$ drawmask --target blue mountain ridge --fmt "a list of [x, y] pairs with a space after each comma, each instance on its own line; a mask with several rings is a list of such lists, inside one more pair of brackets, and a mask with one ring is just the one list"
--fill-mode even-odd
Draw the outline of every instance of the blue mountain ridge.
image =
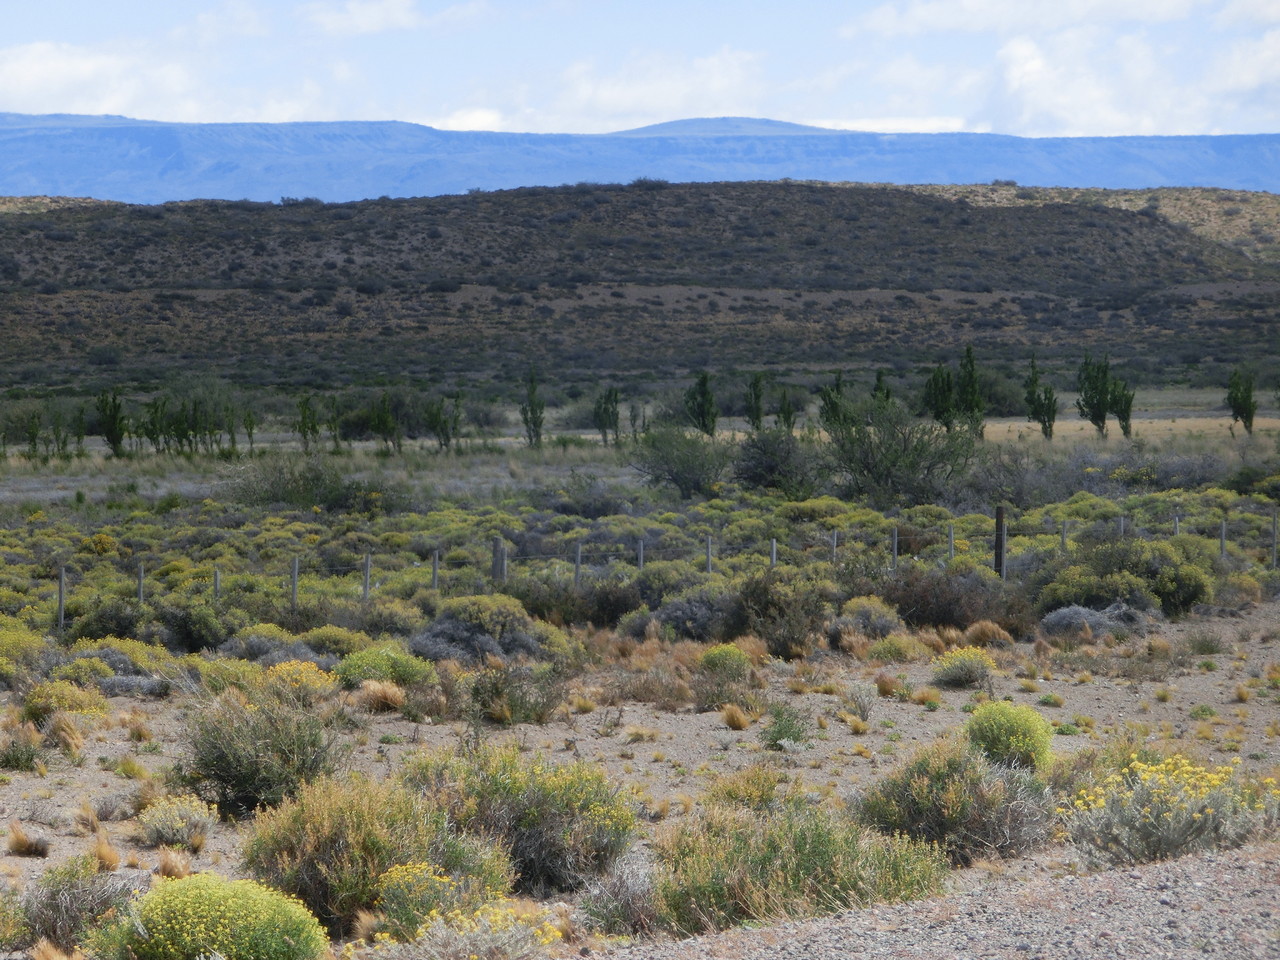
[[1030, 138], [978, 133], [892, 134], [840, 131], [753, 118], [689, 119], [607, 134], [543, 134], [446, 131], [405, 122], [171, 123], [108, 116], [0, 114], [0, 196], [50, 195], [146, 203], [205, 198], [276, 201], [285, 196], [338, 202], [385, 196], [402, 197], [584, 182], [627, 182], [641, 177], [682, 181], [802, 180], [892, 183], [980, 183], [1000, 179], [1036, 186], [1135, 188], [1197, 186], [1280, 192], [1280, 134], [1245, 135]]

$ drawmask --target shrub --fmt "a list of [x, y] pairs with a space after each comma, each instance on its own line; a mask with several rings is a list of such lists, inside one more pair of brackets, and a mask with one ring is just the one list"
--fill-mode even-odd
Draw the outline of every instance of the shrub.
[[300, 634], [297, 639], [319, 653], [347, 656], [373, 646], [375, 641], [365, 633], [333, 625], [323, 625]]
[[980, 620], [968, 625], [963, 634], [964, 645], [976, 647], [1010, 647], [1013, 643], [1013, 638], [1004, 628], [990, 620]]
[[432, 913], [417, 931], [411, 943], [386, 945], [376, 949], [373, 955], [380, 960], [416, 960], [427, 957], [437, 960], [533, 960], [545, 955], [547, 946], [559, 939], [559, 930], [542, 914], [528, 915], [507, 902], [487, 904], [469, 915]]
[[745, 652], [732, 644], [718, 644], [707, 649], [698, 658], [696, 671], [690, 680], [696, 709], [700, 711], [715, 710], [733, 702], [741, 703], [747, 693], [747, 682], [751, 674], [751, 660]]
[[137, 817], [142, 842], [150, 846], [169, 846], [190, 849], [197, 853], [201, 849], [210, 831], [218, 822], [217, 810], [199, 798], [189, 795], [161, 797], [146, 807]]
[[428, 861], [455, 879], [475, 878], [487, 888], [504, 889], [509, 885], [511, 865], [501, 850], [488, 843], [459, 836], [452, 827], [447, 811], [397, 784], [352, 778], [344, 780], [322, 779], [301, 787], [296, 797], [259, 814], [243, 848], [244, 866], [255, 877], [298, 898], [335, 933], [347, 929], [359, 911], [372, 908], [378, 896], [378, 881], [391, 867]]
[[401, 776], [404, 783], [421, 794], [432, 807], [442, 809], [462, 830], [496, 838], [507, 846], [518, 872], [517, 888], [523, 891], [571, 890], [581, 886], [587, 876], [607, 869], [628, 846], [636, 824], [633, 808], [606, 779], [600, 766], [579, 762], [555, 766], [539, 755], [522, 757], [517, 748], [482, 745], [461, 754], [450, 751], [424, 752], [408, 760]]
[[202, 796], [213, 801], [224, 814], [242, 814], [263, 805], [271, 807], [297, 792], [303, 784], [335, 770], [340, 752], [335, 736], [321, 718], [309, 710], [264, 695], [250, 699], [233, 689], [213, 700], [195, 704], [184, 733], [189, 749], [189, 760], [180, 777]]
[[550, 721], [556, 710], [564, 701], [566, 681], [564, 671], [555, 663], [542, 663], [533, 665], [497, 663], [474, 673], [470, 678], [470, 692], [471, 704], [481, 715], [494, 722], [505, 725], [524, 723], [544, 724]]
[[894, 607], [875, 595], [865, 595], [852, 598], [844, 603], [841, 608], [840, 619], [850, 621], [852, 627], [866, 636], [878, 639], [882, 639], [893, 633], [903, 630], [905, 625]]
[[135, 879], [124, 875], [99, 872], [97, 859], [90, 854], [71, 858], [58, 866], [50, 867], [23, 892], [22, 907], [32, 938], [46, 938], [62, 950], [69, 950], [79, 942], [84, 932], [110, 911], [122, 908], [133, 891]]
[[0, 735], [0, 769], [23, 771], [31, 771], [35, 769], [43, 738], [39, 730], [31, 723], [27, 722]]
[[653, 874], [649, 866], [621, 861], [605, 875], [590, 882], [581, 903], [581, 908], [592, 928], [608, 935], [636, 936], [653, 932], [658, 927], [658, 908]]
[[1144, 761], [1134, 754], [1122, 771], [1111, 775], [1096, 786], [1082, 790], [1074, 801], [1068, 823], [1070, 837], [1094, 863], [1129, 865], [1173, 858], [1201, 850], [1236, 847], [1250, 840], [1280, 808], [1280, 791], [1267, 781], [1252, 790], [1236, 781], [1234, 767], [1203, 768], [1178, 755], [1155, 762]]
[[710, 495], [728, 467], [732, 456], [732, 447], [702, 433], [691, 433], [680, 428], [663, 426], [651, 429], [645, 432], [630, 452], [630, 465], [650, 483], [655, 485], [668, 484], [676, 488], [681, 498], [687, 500], [696, 495]]
[[763, 810], [775, 806], [777, 788], [788, 779], [786, 774], [778, 768], [762, 763], [754, 763], [738, 771], [717, 775], [705, 791], [702, 800], [707, 805], [737, 806], [758, 810]]
[[431, 660], [454, 659], [466, 662], [476, 662], [492, 655], [505, 658], [518, 656], [572, 658], [576, 652], [572, 643], [563, 632], [547, 624], [533, 620], [516, 598], [498, 594], [454, 597], [441, 602], [438, 617], [427, 629], [410, 640], [410, 651]]
[[50, 680], [35, 684], [27, 693], [23, 700], [22, 719], [38, 724], [43, 723], [56, 712], [99, 715], [107, 712], [107, 702], [100, 692], [83, 688], [65, 680]]
[[433, 684], [439, 681], [433, 664], [412, 655], [397, 645], [387, 644], [358, 651], [347, 655], [333, 671], [345, 689], [356, 689], [365, 679], [394, 683], [404, 688], [420, 684]]
[[1003, 701], [993, 701], [978, 706], [964, 728], [970, 742], [993, 761], [1035, 770], [1045, 770], [1051, 758], [1052, 727], [1048, 721], [1031, 706]]
[[660, 866], [656, 888], [660, 924], [684, 936], [752, 922], [772, 922], [782, 917], [798, 917], [828, 913], [877, 902], [909, 900], [929, 895], [939, 889], [945, 875], [945, 863], [934, 849], [904, 838], [873, 836], [839, 813], [823, 808], [808, 808], [792, 803], [772, 812], [714, 807], [695, 817], [683, 820], [658, 837], [656, 845]]
[[975, 856], [1008, 856], [1020, 853], [1044, 841], [1050, 832], [1051, 806], [1048, 790], [1028, 771], [995, 765], [958, 738], [950, 738], [919, 749], [906, 762], [864, 794], [857, 803], [857, 814], [862, 821], [888, 834], [901, 834], [938, 845], [954, 863], [966, 864]]
[[467, 877], [460, 881], [441, 872], [438, 866], [430, 863], [417, 862], [393, 867], [378, 879], [376, 887], [378, 897], [375, 905], [382, 918], [387, 932], [397, 940], [411, 940], [424, 920], [432, 914], [445, 915], [452, 913], [471, 914], [484, 905], [500, 898], [506, 893], [507, 885], [495, 886], [491, 884], [493, 878]]
[[830, 612], [828, 598], [834, 591], [834, 585], [810, 578], [789, 568], [776, 568], [746, 579], [741, 588], [741, 605], [747, 629], [764, 640], [770, 655], [782, 659], [789, 660], [804, 656], [812, 651]]
[[984, 685], [990, 678], [996, 664], [984, 651], [974, 646], [965, 646], [948, 651], [932, 661], [934, 683], [943, 687], [958, 688]]
[[809, 742], [809, 718], [796, 709], [787, 704], [775, 704], [769, 708], [770, 721], [761, 729], [759, 736], [762, 743], [768, 750], [787, 751], [803, 749]]
[[249, 880], [230, 880], [208, 873], [162, 881], [139, 900], [131, 916], [120, 922], [118, 931], [107, 932], [104, 939], [115, 941], [114, 956], [120, 960], [194, 960], [214, 955], [229, 960], [310, 960], [321, 957], [329, 947], [323, 928], [299, 901]]
[[915, 637], [905, 633], [893, 633], [871, 644], [865, 651], [865, 659], [888, 662], [908, 662], [920, 659], [928, 653], [927, 648]]
[[287, 660], [270, 666], [266, 671], [263, 679], [264, 691], [281, 701], [300, 707], [310, 707], [333, 692], [336, 686], [334, 676], [310, 661]]

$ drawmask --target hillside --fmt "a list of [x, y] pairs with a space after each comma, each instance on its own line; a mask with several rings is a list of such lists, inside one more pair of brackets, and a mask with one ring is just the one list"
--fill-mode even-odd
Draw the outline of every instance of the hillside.
[[[934, 362], [965, 342], [981, 343], [995, 355], [1077, 359], [1084, 349], [1110, 353], [1139, 376], [1169, 376], [1168, 363], [1227, 364], [1273, 349], [1277, 276], [1268, 244], [1190, 228], [1190, 212], [1215, 206], [1212, 193], [1182, 207], [1164, 195], [1133, 210], [1130, 195], [1069, 196], [1020, 188], [894, 188], [800, 183], [671, 184], [640, 180], [630, 186], [590, 185], [343, 204], [198, 201], [157, 206], [25, 201], [0, 214], [0, 300], [4, 337], [0, 355], [18, 383], [144, 381], [195, 367], [245, 381], [324, 385], [377, 377], [514, 381], [531, 360], [568, 381], [609, 376], [679, 374], [695, 367], [771, 366], [784, 371]], [[1264, 224], [1276, 209], [1234, 193], [1234, 220]], [[1185, 226], [1162, 215], [1182, 208]]]
[[0, 114], [0, 194], [82, 196], [145, 203], [201, 198], [277, 200], [283, 196], [314, 196], [329, 201], [452, 194], [475, 188], [488, 190], [582, 182], [626, 182], [641, 176], [680, 181], [749, 181], [788, 178], [828, 181], [911, 183], [984, 183], [999, 179], [1044, 186], [1139, 189], [1169, 186], [1203, 186], [1280, 192], [1280, 135], [1156, 137], [1028, 138], [976, 133], [890, 134], [840, 131], [748, 118], [692, 119], [610, 134], [586, 135], [446, 131], [408, 123], [382, 122], [181, 124], [107, 116]]

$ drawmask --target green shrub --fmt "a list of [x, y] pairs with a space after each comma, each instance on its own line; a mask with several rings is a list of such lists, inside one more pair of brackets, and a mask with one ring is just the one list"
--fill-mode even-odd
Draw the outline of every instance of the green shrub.
[[1095, 864], [1130, 865], [1174, 858], [1196, 851], [1237, 847], [1258, 835], [1268, 823], [1274, 825], [1280, 808], [1280, 793], [1271, 782], [1250, 787], [1238, 782], [1233, 767], [1205, 768], [1177, 755], [1158, 761], [1143, 761], [1135, 754], [1123, 770], [1078, 793], [1071, 810], [1067, 827], [1071, 838]]
[[416, 934], [411, 943], [381, 945], [374, 954], [380, 960], [420, 960], [427, 957], [433, 960], [533, 960], [546, 956], [546, 947], [560, 938], [559, 930], [543, 916], [528, 917], [526, 911], [518, 910], [510, 903], [489, 903], [466, 917], [432, 914]]
[[105, 938], [115, 940], [114, 960], [196, 960], [214, 955], [227, 960], [312, 960], [326, 955], [329, 944], [323, 928], [298, 900], [249, 880], [229, 880], [214, 874], [202, 873], [179, 879], [162, 880], [139, 901], [132, 915], [123, 920], [114, 938], [110, 932]]
[[545, 724], [551, 720], [556, 710], [564, 702], [567, 676], [557, 663], [517, 664], [499, 663], [483, 668], [470, 676], [470, 697], [473, 708], [486, 718], [503, 726], [524, 723]]
[[482, 745], [463, 753], [443, 750], [422, 753], [407, 760], [401, 780], [434, 807], [443, 810], [464, 831], [496, 838], [507, 847], [518, 871], [518, 888], [523, 891], [571, 890], [581, 886], [587, 876], [605, 871], [628, 846], [637, 822], [631, 804], [608, 783], [600, 766], [581, 762], [555, 766], [539, 755], [522, 756], [517, 748]]
[[394, 683], [403, 687], [437, 683], [438, 679], [434, 666], [429, 662], [414, 656], [398, 645], [386, 644], [357, 651], [347, 655], [333, 670], [344, 688], [357, 689], [364, 680], [373, 680]]
[[831, 611], [831, 599], [835, 593], [834, 584], [815, 579], [795, 569], [778, 567], [747, 578], [740, 587], [740, 600], [744, 621], [743, 626], [763, 639], [770, 655], [786, 661], [805, 656], [813, 650]]
[[180, 778], [204, 798], [212, 800], [224, 814], [239, 815], [264, 805], [271, 806], [296, 793], [303, 784], [334, 771], [341, 751], [333, 731], [312, 711], [263, 694], [249, 698], [233, 689], [215, 699], [194, 704], [184, 733], [190, 756]]
[[912, 635], [904, 633], [893, 633], [871, 644], [864, 653], [867, 660], [890, 662], [909, 662], [921, 659], [928, 653], [928, 648]]
[[698, 659], [696, 669], [690, 681], [696, 708], [699, 712], [718, 709], [728, 703], [742, 703], [749, 694], [747, 682], [751, 673], [751, 661], [745, 652], [733, 644], [719, 644], [706, 649]]
[[345, 657], [373, 646], [375, 642], [368, 634], [334, 625], [324, 625], [307, 631], [299, 635], [297, 639], [319, 653], [336, 655]]
[[393, 867], [378, 879], [376, 909], [381, 914], [386, 932], [396, 940], [410, 940], [428, 916], [434, 912], [443, 915], [456, 911], [464, 915], [471, 914], [483, 906], [504, 896], [508, 888], [505, 876], [501, 887], [490, 884], [493, 878], [469, 877], [458, 880], [442, 872], [435, 864], [417, 862]]
[[954, 688], [978, 686], [987, 682], [996, 666], [991, 657], [978, 647], [966, 646], [948, 651], [933, 660], [933, 682], [940, 686]]
[[717, 644], [703, 651], [698, 657], [697, 666], [700, 671], [732, 682], [741, 682], [747, 679], [751, 670], [751, 662], [749, 656], [740, 648], [732, 644]]
[[35, 881], [27, 886], [22, 897], [22, 910], [33, 939], [46, 938], [59, 948], [67, 951], [80, 942], [83, 933], [109, 912], [123, 907], [132, 893], [135, 879], [120, 874], [99, 872], [98, 860], [90, 854], [71, 858], [61, 864], [49, 868]]
[[704, 793], [702, 800], [705, 805], [737, 806], [758, 810], [771, 808], [777, 804], [777, 788], [788, 779], [787, 774], [775, 767], [761, 763], [756, 763], [734, 772], [716, 775]]
[[107, 712], [108, 705], [104, 696], [98, 691], [83, 688], [67, 680], [50, 680], [35, 684], [23, 698], [22, 719], [38, 724], [42, 723], [56, 712], [100, 715]]
[[954, 863], [966, 864], [975, 856], [1010, 856], [1030, 849], [1047, 839], [1051, 818], [1050, 794], [1029, 771], [995, 765], [958, 738], [951, 738], [920, 748], [905, 763], [866, 792], [858, 801], [857, 812], [862, 821], [889, 835], [901, 833], [918, 840], [936, 844]]
[[972, 714], [965, 727], [966, 734], [970, 742], [993, 761], [1036, 770], [1045, 770], [1051, 758], [1052, 727], [1048, 721], [1031, 706], [1003, 701], [993, 701], [980, 705]]
[[510, 860], [492, 843], [460, 836], [452, 826], [446, 809], [397, 784], [352, 778], [343, 780], [323, 779], [302, 786], [295, 797], [259, 814], [242, 850], [244, 865], [253, 876], [299, 899], [335, 933], [347, 929], [358, 911], [371, 909], [378, 899], [378, 880], [395, 866], [425, 862], [434, 864], [456, 881], [481, 883], [486, 889], [508, 889], [511, 875]]
[[769, 709], [769, 722], [760, 730], [759, 737], [766, 749], [779, 751], [803, 749], [810, 742], [809, 718], [798, 710], [788, 704], [774, 704]]
[[216, 809], [199, 798], [189, 794], [185, 795], [160, 797], [145, 808], [137, 817], [141, 841], [150, 846], [169, 846], [199, 850], [203, 845], [210, 831], [219, 822]]
[[786, 804], [774, 812], [716, 806], [672, 826], [655, 842], [660, 865], [656, 887], [659, 923], [680, 935], [691, 935], [752, 922], [776, 922], [779, 918], [818, 915], [878, 902], [916, 899], [937, 892], [946, 875], [945, 862], [934, 848], [900, 837], [878, 837], [841, 815], [828, 809]]
[[844, 603], [840, 612], [840, 620], [847, 621], [852, 628], [863, 635], [877, 639], [882, 639], [893, 633], [903, 630], [905, 625], [894, 607], [875, 595], [865, 595], [852, 598]]

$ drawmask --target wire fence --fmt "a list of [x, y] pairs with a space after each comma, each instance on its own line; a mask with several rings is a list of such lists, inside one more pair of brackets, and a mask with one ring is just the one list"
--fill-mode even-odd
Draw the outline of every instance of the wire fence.
[[[695, 563], [708, 574], [749, 565], [775, 567], [781, 563], [797, 566], [823, 561], [835, 565], [858, 558], [893, 573], [901, 562], [948, 563], [963, 553], [1006, 579], [1016, 575], [1020, 557], [1041, 556], [1048, 550], [1069, 551], [1072, 536], [1086, 527], [1101, 535], [1106, 524], [1114, 523], [1114, 537], [1157, 540], [1190, 535], [1214, 546], [1220, 558], [1235, 557], [1246, 563], [1276, 570], [1280, 535], [1276, 506], [1255, 505], [1253, 509], [1224, 510], [1214, 520], [1185, 518], [1175, 510], [1136, 522], [1124, 513], [1108, 521], [1050, 520], [1007, 519], [1003, 507], [985, 520], [988, 533], [958, 537], [956, 521], [940, 526], [896, 525], [874, 529], [831, 529], [825, 536], [762, 541], [747, 547], [718, 540], [708, 533], [695, 553], [687, 543], [677, 547], [654, 544], [641, 537], [629, 542], [582, 539], [565, 550], [522, 550], [503, 536], [493, 537], [486, 551], [435, 548], [422, 562], [418, 579], [438, 592], [451, 581], [501, 588], [522, 568], [551, 570], [580, 588], [587, 579], [622, 568], [642, 572], [648, 562], [674, 560]], [[401, 572], [402, 561], [380, 570], [375, 553], [365, 553], [357, 563], [329, 564], [318, 556], [294, 553], [286, 569], [255, 570], [255, 575], [282, 582], [294, 608], [298, 607], [301, 576], [320, 574], [339, 581], [365, 604], [369, 602], [380, 575]], [[63, 565], [57, 572], [57, 628], [65, 630], [69, 571]], [[150, 588], [145, 561], [139, 561], [134, 569], [137, 602], [146, 602]], [[209, 597], [216, 602], [223, 597], [223, 569], [214, 564], [207, 575]], [[487, 552], [489, 562], [477, 564], [473, 558]]]

